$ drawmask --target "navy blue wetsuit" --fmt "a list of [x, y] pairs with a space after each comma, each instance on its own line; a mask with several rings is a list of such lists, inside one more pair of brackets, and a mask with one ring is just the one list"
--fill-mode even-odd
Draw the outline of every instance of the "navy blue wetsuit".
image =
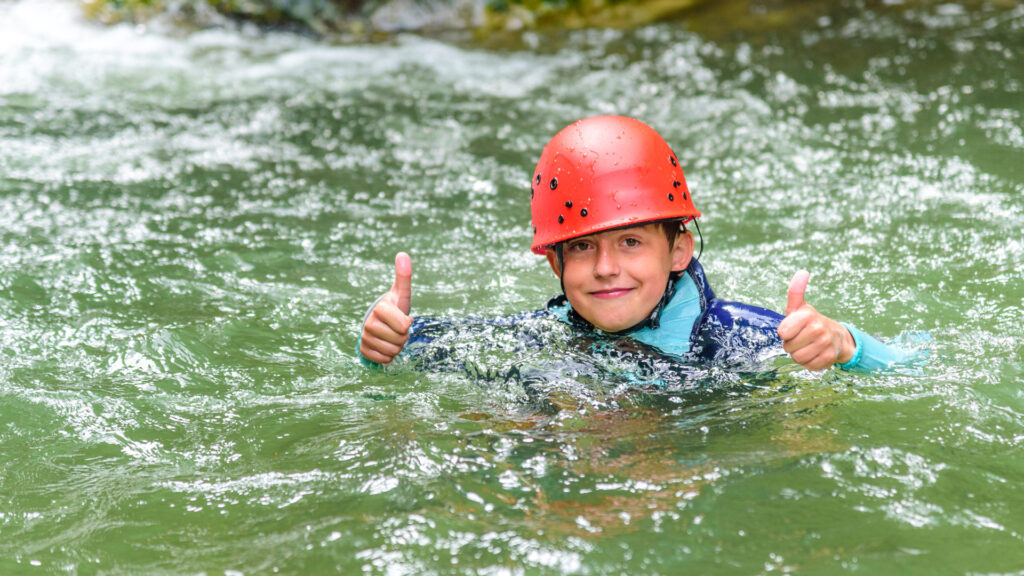
[[[626, 334], [606, 334], [593, 327], [573, 311], [564, 294], [553, 298], [544, 309], [486, 320], [484, 324], [497, 326], [514, 325], [527, 319], [550, 316], [596, 335], [632, 339], [647, 345], [666, 355], [684, 360], [719, 364], [762, 360], [785, 354], [777, 330], [784, 316], [768, 309], [737, 302], [728, 301], [716, 297], [699, 262], [694, 258], [687, 269], [673, 277], [666, 292], [667, 297], [655, 309], [645, 325]], [[855, 355], [839, 368], [858, 371], [875, 372], [905, 362], [910, 356], [907, 352], [887, 345], [844, 322], [857, 344]], [[447, 321], [418, 317], [413, 322], [407, 347], [430, 341], [436, 330], [451, 323]]]

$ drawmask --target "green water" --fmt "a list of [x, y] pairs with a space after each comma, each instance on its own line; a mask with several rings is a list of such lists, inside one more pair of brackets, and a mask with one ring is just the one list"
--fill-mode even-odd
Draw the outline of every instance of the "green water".
[[[1024, 9], [1008, 4], [755, 4], [752, 12], [727, 2], [674, 22], [627, 32], [528, 33], [496, 45], [408, 36], [375, 45], [333, 46], [291, 35], [93, 27], [79, 21], [71, 4], [19, 1], [0, 5], [0, 574], [350, 574], [760, 574], [1019, 574], [1024, 568], [1024, 284], [1020, 265], [1024, 247]], [[446, 365], [374, 371], [360, 366], [353, 353], [362, 313], [392, 281], [394, 252], [408, 250], [414, 261], [414, 314], [484, 317], [538, 308], [559, 289], [545, 262], [529, 252], [528, 180], [543, 143], [571, 120], [599, 113], [633, 114], [659, 129], [676, 150], [703, 218], [704, 264], [719, 295], [781, 310], [789, 277], [800, 266], [813, 273], [807, 299], [818, 308], [888, 339], [929, 331], [930, 359], [915, 370], [875, 376], [807, 372], [779, 360], [757, 374], [710, 368], [680, 375], [632, 356], [593, 358], [550, 323], [453, 332]], [[516, 345], [526, 337], [546, 341], [544, 350]]]

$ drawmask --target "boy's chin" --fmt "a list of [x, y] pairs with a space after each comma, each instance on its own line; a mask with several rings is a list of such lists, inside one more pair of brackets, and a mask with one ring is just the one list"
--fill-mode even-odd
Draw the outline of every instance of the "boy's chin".
[[595, 328], [607, 333], [616, 333], [631, 328], [645, 319], [649, 314], [638, 315], [629, 302], [622, 302], [615, 306], [606, 305], [600, 306], [574, 306], [575, 312]]
[[599, 329], [604, 332], [611, 333], [615, 333], [629, 328], [636, 324], [636, 322], [632, 323], [626, 323], [622, 321], [602, 322], [601, 320], [595, 321], [588, 320], [594, 327]]

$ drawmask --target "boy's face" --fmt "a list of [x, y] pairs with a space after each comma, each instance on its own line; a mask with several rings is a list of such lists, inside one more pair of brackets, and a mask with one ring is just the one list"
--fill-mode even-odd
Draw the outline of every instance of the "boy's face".
[[[670, 271], [686, 269], [693, 252], [693, 237], [688, 233], [679, 233], [672, 247], [659, 224], [650, 224], [646, 226], [611, 230], [566, 241], [563, 248], [564, 268], [562, 279], [566, 296], [575, 311], [596, 327], [607, 332], [615, 332], [632, 327], [648, 316], [663, 296]], [[553, 249], [548, 249], [546, 253], [552, 269], [559, 275], [558, 263]]]

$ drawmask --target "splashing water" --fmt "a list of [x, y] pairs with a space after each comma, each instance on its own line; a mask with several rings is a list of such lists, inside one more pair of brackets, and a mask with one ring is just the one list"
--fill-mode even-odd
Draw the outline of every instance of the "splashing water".
[[[634, 31], [529, 32], [499, 48], [405, 35], [374, 45], [332, 46], [285, 34], [250, 35], [221, 29], [194, 33], [85, 25], [68, 3], [0, 2], [0, 573], [61, 573], [632, 573], [721, 572], [1006, 573], [1024, 565], [1020, 506], [1024, 456], [1022, 225], [1024, 118], [1018, 48], [1024, 40], [1024, 8], [993, 3], [824, 3], [718, 23], [735, 5]], [[546, 263], [529, 252], [528, 180], [543, 143], [565, 124], [596, 113], [633, 114], [658, 129], [674, 147], [703, 218], [704, 264], [719, 295], [780, 310], [792, 271], [811, 269], [811, 304], [885, 338], [929, 331], [931, 357], [917, 372], [862, 376], [836, 372], [808, 373], [779, 358], [761, 372], [670, 365], [640, 350], [597, 355], [558, 324], [539, 320], [503, 327], [468, 327], [447, 333], [444, 361], [368, 370], [355, 359], [354, 347], [364, 308], [391, 283], [393, 253], [407, 249], [414, 259], [413, 313], [434, 317], [488, 317], [538, 308], [559, 288]]]

